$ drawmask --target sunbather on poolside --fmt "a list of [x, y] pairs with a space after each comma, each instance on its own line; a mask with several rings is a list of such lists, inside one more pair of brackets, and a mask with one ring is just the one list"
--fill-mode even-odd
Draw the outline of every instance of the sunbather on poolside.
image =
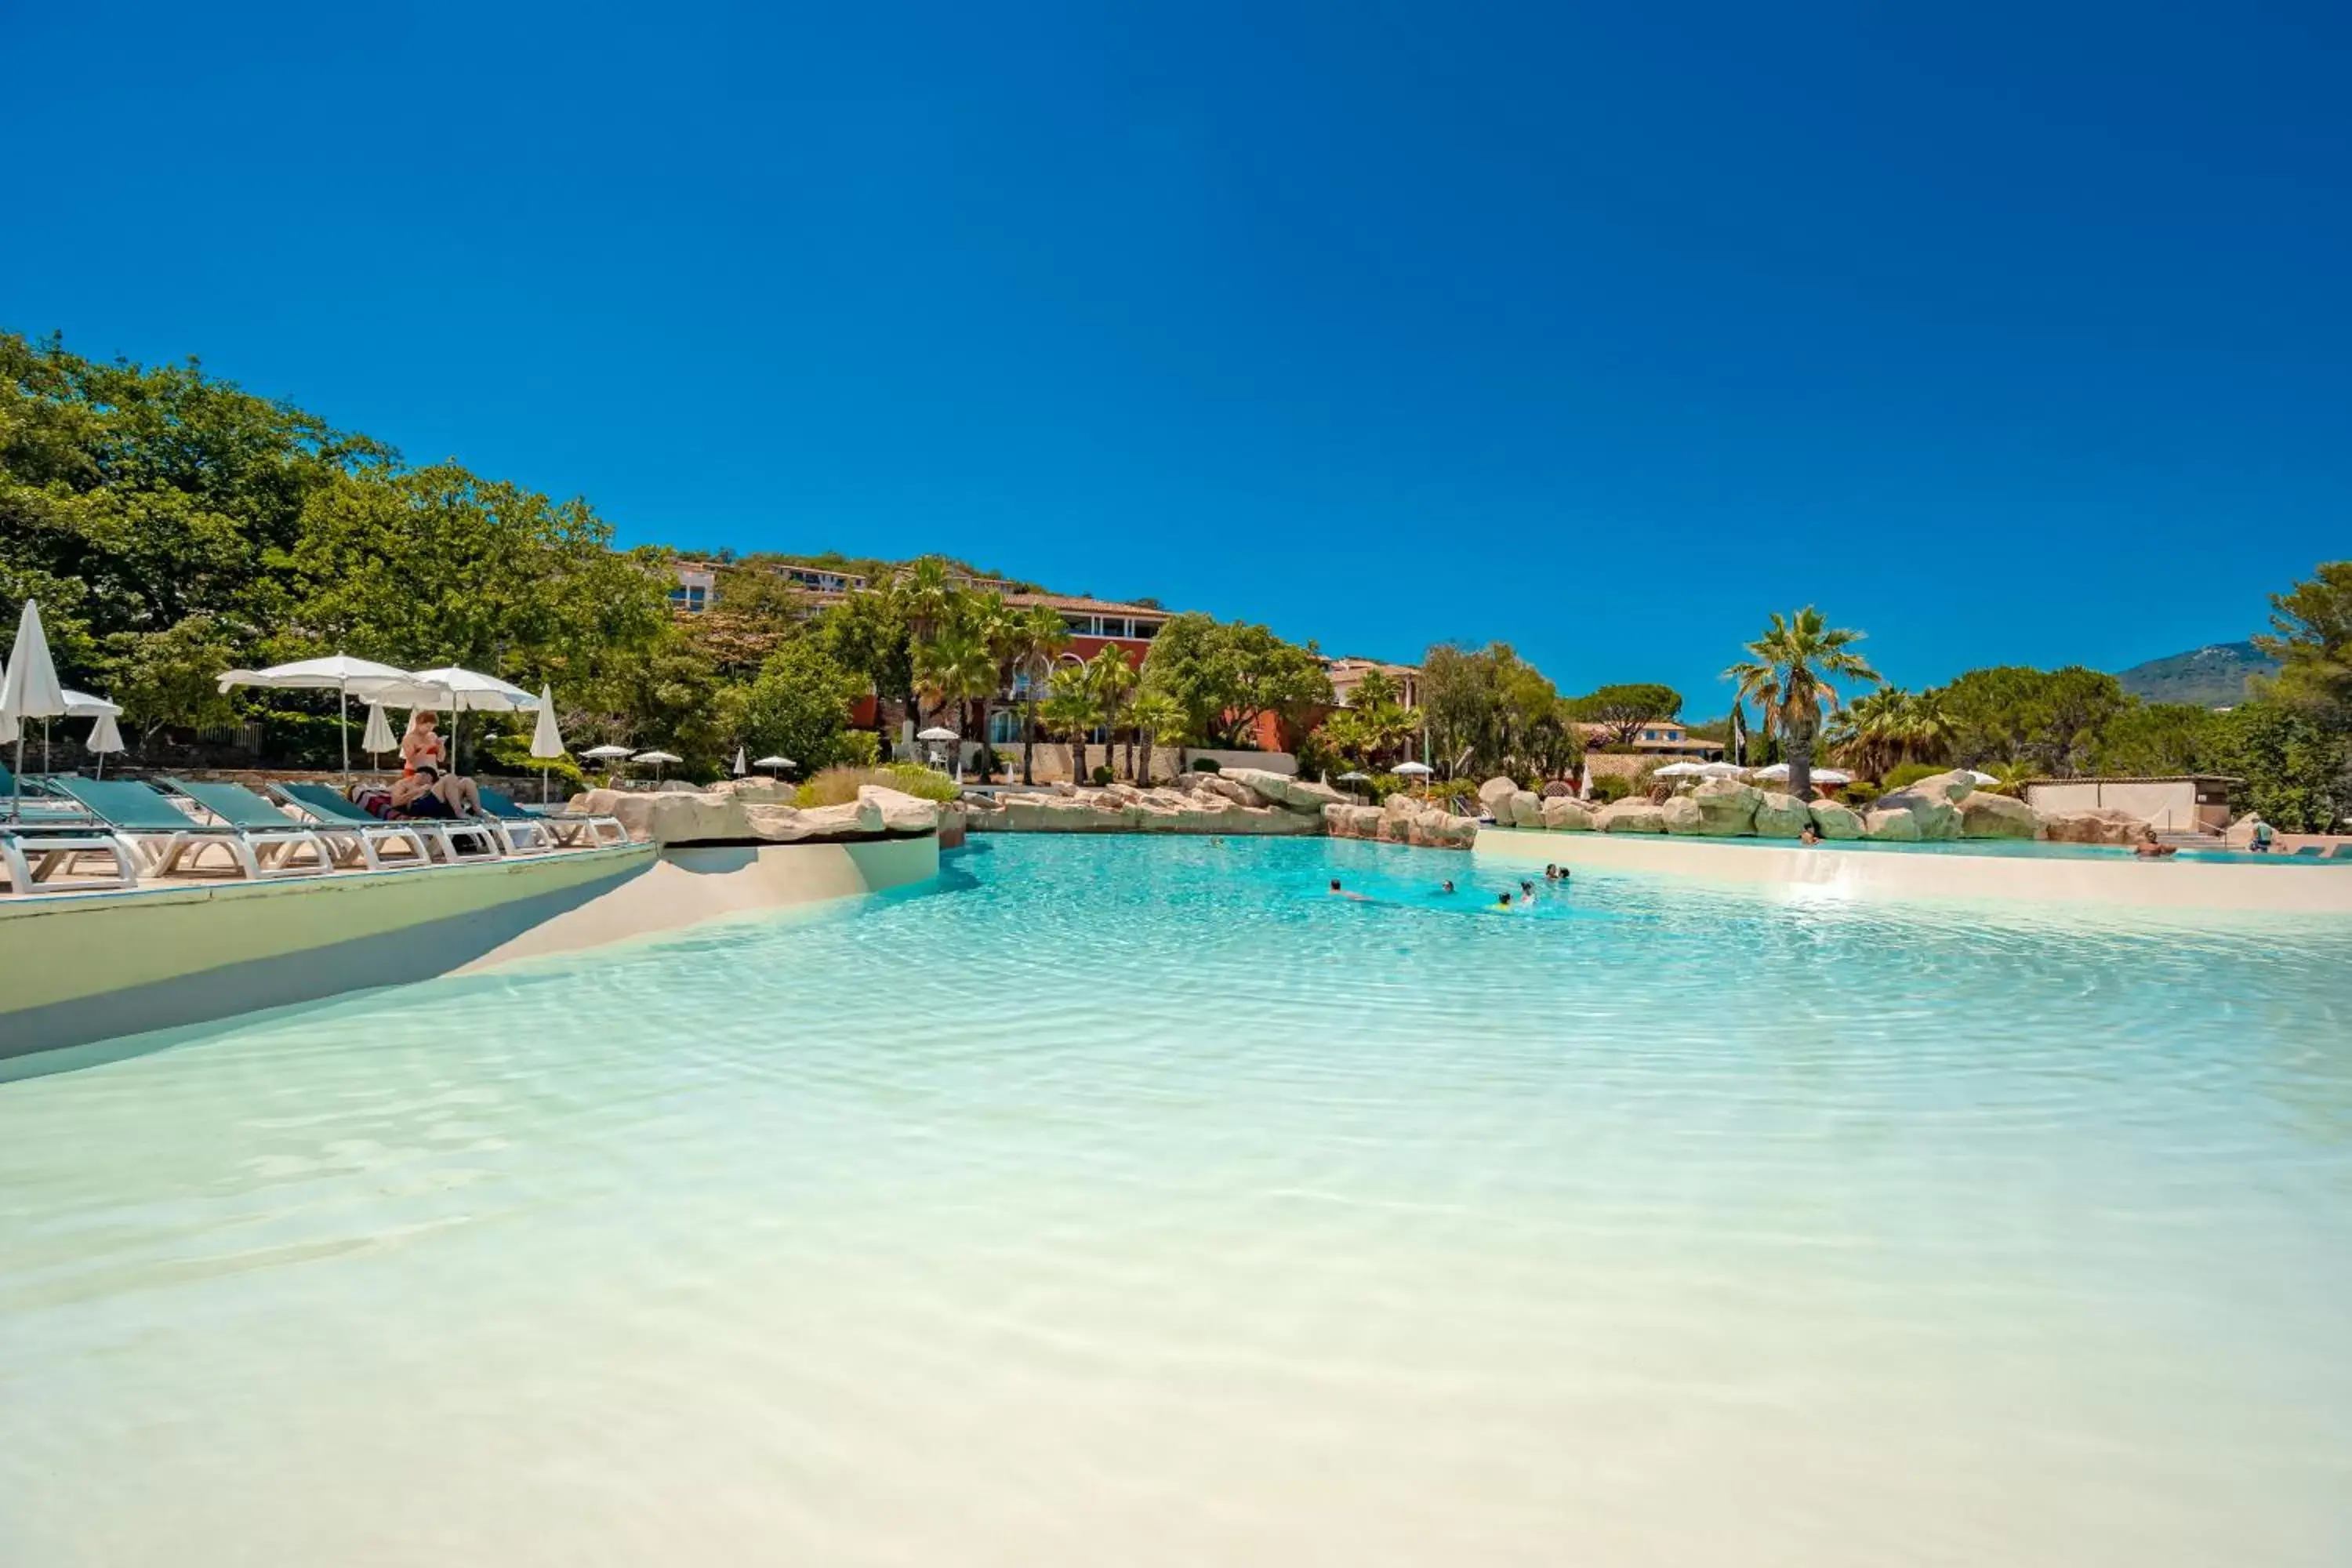
[[425, 762], [394, 784], [391, 791], [390, 814], [394, 817], [457, 819], [481, 815], [478, 793], [473, 780], [458, 775], [444, 775], [432, 762]]
[[419, 709], [413, 712], [400, 748], [404, 775], [414, 775], [421, 765], [428, 762], [438, 768], [444, 758], [443, 742], [436, 730], [437, 716], [433, 710]]

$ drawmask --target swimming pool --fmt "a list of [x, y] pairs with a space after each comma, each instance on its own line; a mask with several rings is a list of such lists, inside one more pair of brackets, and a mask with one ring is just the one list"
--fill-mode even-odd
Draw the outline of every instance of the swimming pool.
[[951, 854], [940, 889], [260, 1017], [162, 1049], [0, 1084], [0, 1563], [1010, 1563], [2338, 1564], [2352, 1535], [2352, 924], [2158, 930], [2127, 921], [1782, 904], [1663, 880], [1589, 876], [1510, 916], [1482, 912], [1517, 867], [1366, 843], [1002, 837]]

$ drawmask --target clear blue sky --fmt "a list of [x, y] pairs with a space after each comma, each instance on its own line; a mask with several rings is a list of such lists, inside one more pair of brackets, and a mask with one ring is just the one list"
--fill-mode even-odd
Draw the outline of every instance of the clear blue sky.
[[1433, 638], [1510, 639], [1572, 691], [1609, 679], [1668, 679], [1701, 714], [1726, 705], [1716, 674], [1770, 610], [1815, 600], [1906, 685], [1986, 662], [2124, 664], [2259, 629], [2266, 594], [2352, 545], [2352, 23], [2339, 5], [9, 5], [0, 9], [12, 189], [0, 243], [0, 322], [100, 355], [182, 357], [401, 447], [593, 501], [630, 542], [904, 555], [939, 549], [1062, 587], [1257, 619], [1331, 650], [1411, 658]]

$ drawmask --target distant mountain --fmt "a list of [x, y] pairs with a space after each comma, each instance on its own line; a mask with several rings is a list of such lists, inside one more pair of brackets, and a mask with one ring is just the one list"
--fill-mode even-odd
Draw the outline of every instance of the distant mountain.
[[2209, 708], [2232, 706], [2245, 700], [2245, 681], [2250, 675], [2273, 673], [2278, 667], [2249, 640], [2213, 645], [2143, 663], [2116, 674], [2125, 691], [2150, 702], [2191, 704]]

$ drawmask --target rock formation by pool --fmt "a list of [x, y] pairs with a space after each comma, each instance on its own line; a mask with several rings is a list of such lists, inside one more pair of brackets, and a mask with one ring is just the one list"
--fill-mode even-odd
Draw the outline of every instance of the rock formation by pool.
[[1498, 826], [1568, 831], [1797, 838], [1810, 824], [1823, 839], [1934, 842], [1972, 838], [2046, 838], [2121, 845], [2137, 840], [2147, 824], [2113, 811], [2041, 815], [2023, 801], [1979, 789], [1969, 773], [1957, 770], [1927, 777], [1858, 808], [1835, 801], [1805, 801], [1730, 779], [1710, 779], [1660, 804], [1636, 795], [1602, 805], [1569, 800], [1544, 800], [1500, 776], [1481, 785], [1479, 798]]
[[1262, 770], [1235, 768], [1220, 773], [1185, 773], [1169, 785], [1145, 788], [1121, 783], [1090, 790], [1062, 784], [1037, 791], [968, 796], [962, 807], [967, 829], [975, 832], [1158, 833], [1214, 835], [1310, 835], [1324, 832], [1328, 811], [1344, 808], [1350, 798], [1326, 785]]

